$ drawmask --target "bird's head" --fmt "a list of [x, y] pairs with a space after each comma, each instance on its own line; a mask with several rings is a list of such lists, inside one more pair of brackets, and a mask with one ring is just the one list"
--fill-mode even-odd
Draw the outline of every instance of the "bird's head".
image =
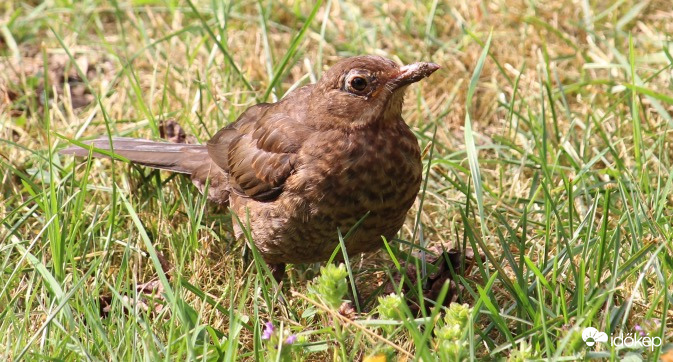
[[390, 60], [382, 57], [368, 55], [343, 59], [331, 67], [318, 82], [314, 88], [311, 97], [310, 110], [321, 114], [319, 122], [324, 126], [342, 128], [355, 129], [382, 122], [398, 120], [401, 116], [401, 110], [406, 86], [427, 77], [439, 68], [438, 64], [422, 62], [401, 66]]

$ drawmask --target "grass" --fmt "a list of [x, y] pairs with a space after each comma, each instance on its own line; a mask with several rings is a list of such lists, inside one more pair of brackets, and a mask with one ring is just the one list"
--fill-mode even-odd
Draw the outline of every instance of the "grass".
[[[351, 360], [385, 356], [389, 359], [571, 360], [670, 359], [671, 326], [673, 158], [670, 145], [673, 108], [673, 66], [670, 4], [663, 0], [526, 2], [502, 1], [395, 2], [326, 0], [321, 2], [91, 1], [9, 2], [0, 3], [0, 267], [0, 360], [160, 360], [164, 359]], [[408, 90], [404, 113], [423, 150], [424, 181], [420, 195], [397, 239], [388, 240], [380, 252], [365, 257], [348, 255], [348, 268], [292, 265], [280, 288], [252, 250], [233, 238], [230, 213], [207, 204], [186, 179], [117, 162], [77, 160], [55, 153], [71, 139], [113, 135], [159, 139], [159, 121], [173, 118], [195, 139], [202, 143], [253, 103], [277, 100], [294, 87], [315, 81], [328, 66], [341, 57], [367, 53], [380, 54], [404, 63], [423, 60], [441, 64], [441, 71]], [[388, 295], [381, 286], [397, 273], [412, 252], [438, 245], [474, 250], [476, 262], [470, 273], [453, 272], [454, 285], [444, 284], [439, 300], [453, 292], [470, 308], [423, 308], [419, 317], [406, 304], [424, 284], [407, 285], [405, 297]], [[582, 331], [589, 326], [613, 336], [640, 331], [663, 341], [655, 348], [620, 348], [605, 342], [589, 348], [582, 340]], [[357, 285], [360, 313], [341, 309], [338, 302]], [[138, 292], [138, 286], [152, 281], [158, 288], [151, 296]], [[291, 346], [283, 343], [292, 333], [299, 338]], [[433, 268], [420, 262], [418, 276]]]

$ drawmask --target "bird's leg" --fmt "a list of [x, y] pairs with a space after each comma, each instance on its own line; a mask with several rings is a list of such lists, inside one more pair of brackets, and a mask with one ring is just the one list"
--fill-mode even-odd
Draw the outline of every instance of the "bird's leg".
[[286, 263], [266, 263], [273, 277], [277, 283], [277, 286], [273, 288], [274, 290], [274, 294], [277, 295], [279, 302], [286, 307], [290, 306], [289, 305], [281, 292], [281, 288], [280, 284], [285, 274], [286, 267]]
[[273, 264], [267, 264], [272, 275], [278, 284], [279, 283], [280, 283], [285, 275], [286, 265], [285, 263], [275, 263]]

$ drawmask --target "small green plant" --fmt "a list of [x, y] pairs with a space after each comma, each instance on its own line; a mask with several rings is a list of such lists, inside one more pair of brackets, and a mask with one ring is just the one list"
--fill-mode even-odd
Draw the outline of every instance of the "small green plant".
[[517, 349], [513, 349], [507, 361], [510, 362], [523, 362], [537, 359], [537, 357], [533, 351], [532, 346], [524, 340], [519, 343], [519, 347]]
[[437, 352], [442, 361], [462, 361], [467, 359], [468, 355], [468, 343], [466, 339], [466, 331], [472, 309], [466, 304], [451, 303], [441, 323], [435, 330], [435, 337]]
[[329, 264], [321, 268], [321, 272], [319, 277], [313, 282], [313, 292], [323, 300], [330, 308], [335, 309], [339, 308], [342, 304], [343, 298], [346, 293], [348, 288], [346, 278], [348, 274], [344, 264], [337, 266], [333, 264]]
[[284, 361], [296, 361], [301, 355], [295, 343], [300, 339], [304, 338], [290, 333], [286, 330], [277, 331], [272, 321], [268, 321], [264, 325], [261, 338], [266, 342], [267, 354], [267, 360]]
[[[379, 314], [379, 318], [385, 320], [400, 320], [403, 316], [401, 309], [404, 302], [404, 296], [391, 293], [392, 294], [382, 297], [378, 298], [379, 306], [378, 304], [377, 310]], [[382, 327], [386, 335], [390, 335], [394, 330], [394, 325], [384, 325]]]
[[[320, 276], [315, 279], [310, 287], [315, 299], [319, 302], [324, 302], [332, 310], [337, 310], [342, 304], [344, 296], [348, 289], [346, 278], [348, 273], [343, 263], [338, 266], [331, 264], [321, 267], [321, 271]], [[347, 345], [346, 341], [348, 337], [348, 330], [342, 326], [340, 319], [329, 315], [330, 324], [329, 322], [331, 332], [338, 343], [340, 347], [338, 352], [341, 360], [348, 360]]]

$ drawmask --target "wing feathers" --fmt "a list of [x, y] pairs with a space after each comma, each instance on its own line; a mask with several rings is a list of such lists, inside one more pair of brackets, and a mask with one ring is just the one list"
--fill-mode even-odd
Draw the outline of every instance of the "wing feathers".
[[[219, 131], [208, 143], [208, 151], [214, 162], [228, 172], [230, 185], [236, 194], [259, 201], [272, 201], [282, 192], [285, 181], [293, 173], [297, 163], [297, 153], [306, 139], [312, 132], [303, 121], [303, 112], [298, 112], [296, 108], [288, 109], [287, 102], [282, 101], [273, 105], [263, 104], [251, 107], [239, 117], [235, 123]], [[298, 93], [300, 97], [308, 97], [308, 90]], [[305, 106], [306, 102], [298, 99], [292, 101]]]

